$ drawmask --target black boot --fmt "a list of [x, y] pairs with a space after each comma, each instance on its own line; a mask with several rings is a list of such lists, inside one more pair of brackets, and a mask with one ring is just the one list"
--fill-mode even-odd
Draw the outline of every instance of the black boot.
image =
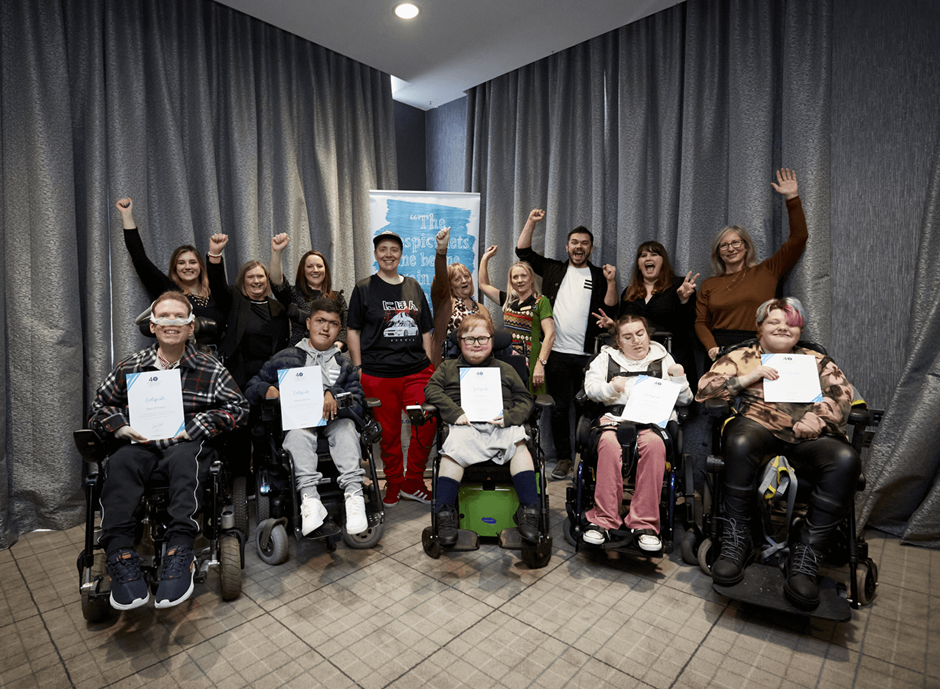
[[453, 546], [457, 541], [457, 527], [458, 523], [456, 510], [454, 505], [445, 504], [441, 506], [437, 514], [437, 528], [439, 540], [442, 546]]
[[787, 597], [793, 604], [802, 609], [809, 610], [815, 609], [819, 604], [820, 600], [817, 579], [820, 555], [812, 546], [798, 542], [791, 545], [789, 557], [787, 563], [787, 578], [784, 589]]
[[743, 579], [746, 566], [750, 561], [753, 550], [749, 523], [742, 520], [728, 519], [723, 530], [721, 549], [719, 557], [712, 566], [711, 571], [714, 582], [720, 585], [727, 586], [735, 585]]

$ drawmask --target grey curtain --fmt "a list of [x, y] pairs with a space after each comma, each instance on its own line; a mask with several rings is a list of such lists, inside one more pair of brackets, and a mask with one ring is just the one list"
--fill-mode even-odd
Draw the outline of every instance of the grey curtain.
[[940, 55], [935, 38], [940, 26], [940, 5], [922, 0], [886, 6], [872, 0], [779, 0], [773, 1], [691, 0], [478, 86], [468, 93], [465, 189], [483, 194], [485, 242], [501, 246], [490, 270], [500, 276], [512, 262], [514, 242], [530, 208], [544, 207], [548, 214], [532, 245], [549, 256], [563, 256], [566, 231], [582, 223], [595, 233], [594, 262], [616, 264], [621, 289], [630, 277], [637, 244], [650, 238], [663, 242], [678, 273], [691, 269], [708, 277], [710, 245], [715, 232], [727, 223], [747, 226], [763, 259], [781, 245], [787, 233], [785, 208], [770, 186], [776, 167], [795, 168], [811, 237], [804, 256], [782, 288], [802, 300], [810, 315], [806, 336], [824, 344], [873, 407], [890, 410], [882, 430], [864, 461], [875, 488], [863, 496], [862, 516], [876, 525], [903, 523], [917, 509], [906, 538], [940, 543], [940, 513], [935, 492], [938, 444], [932, 438], [932, 424], [917, 411], [937, 404], [936, 363], [937, 294], [930, 282], [911, 283], [916, 266], [935, 269], [937, 259], [935, 207], [927, 197], [931, 166], [938, 166], [936, 110], [940, 88]]
[[161, 268], [175, 247], [186, 242], [207, 249], [209, 235], [223, 231], [231, 236], [227, 257], [230, 280], [241, 263], [252, 257], [268, 262], [271, 234], [284, 231], [292, 234], [284, 269], [291, 276], [298, 255], [315, 246], [331, 260], [335, 285], [350, 290], [357, 270], [365, 274], [371, 262], [367, 193], [370, 188], [397, 188], [392, 104], [389, 76], [208, 0], [6, 0], [0, 4], [0, 175], [3, 295], [0, 305], [4, 328], [0, 351], [5, 368], [0, 445], [0, 547], [9, 547], [19, 534], [38, 528], [68, 528], [82, 519], [80, 459], [71, 444], [71, 430], [82, 427], [93, 392], [116, 360], [144, 346], [131, 321], [149, 302], [127, 256], [115, 200], [130, 195], [148, 254]]

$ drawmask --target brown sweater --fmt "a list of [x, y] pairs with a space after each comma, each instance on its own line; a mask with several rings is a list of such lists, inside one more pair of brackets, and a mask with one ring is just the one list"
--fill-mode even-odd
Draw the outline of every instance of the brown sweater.
[[697, 299], [695, 329], [697, 336], [707, 350], [717, 346], [712, 330], [754, 330], [756, 335], [756, 314], [758, 306], [775, 296], [777, 285], [782, 275], [793, 268], [801, 257], [808, 239], [807, 225], [800, 198], [786, 200], [789, 219], [790, 235], [782, 247], [770, 258], [741, 272], [708, 278], [703, 283]]

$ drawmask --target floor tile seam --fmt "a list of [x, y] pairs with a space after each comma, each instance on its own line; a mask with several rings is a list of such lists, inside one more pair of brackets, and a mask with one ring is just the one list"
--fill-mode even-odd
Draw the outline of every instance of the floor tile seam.
[[[41, 621], [48, 638], [49, 642], [54, 650], [61, 666], [69, 682], [70, 686], [75, 687], [75, 684], [66, 665], [58, 645], [49, 628], [47, 621], [44, 616], [42, 611], [39, 610], [32, 593], [32, 591], [27, 588], [29, 592], [30, 598], [37, 610], [37, 613]], [[23, 575], [17, 563], [17, 569], [23, 577]]]
[[[674, 689], [682, 676], [698, 653], [704, 646], [708, 638], [715, 629], [723, 617], [727, 614], [730, 607], [730, 602], [724, 603], [724, 607], [719, 615], [717, 615], [706, 633], [698, 643], [695, 650], [691, 653], [671, 684], [668, 689]], [[730, 657], [725, 653], [721, 653], [725, 658]]]
[[[323, 659], [327, 663], [333, 667], [357, 687], [362, 686], [337, 665], [328, 657], [319, 651], [305, 639], [301, 637], [288, 626], [281, 621], [272, 617], [276, 623], [289, 632], [295, 638]], [[288, 662], [272, 670], [268, 674], [273, 673], [292, 662], [296, 662], [296, 657], [292, 657]], [[349, 647], [343, 647], [344, 652]]]

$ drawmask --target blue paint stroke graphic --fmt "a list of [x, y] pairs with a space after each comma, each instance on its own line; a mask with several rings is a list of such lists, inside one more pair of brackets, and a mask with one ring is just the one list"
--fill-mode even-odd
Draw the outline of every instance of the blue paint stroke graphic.
[[[475, 247], [476, 239], [469, 234], [470, 210], [439, 204], [413, 202], [394, 199], [387, 199], [386, 224], [376, 233], [390, 230], [399, 235], [403, 243], [403, 256], [399, 271], [403, 274], [415, 276], [424, 288], [429, 288], [433, 277], [436, 246], [435, 236], [440, 229], [447, 227], [451, 228], [447, 259], [448, 264], [458, 262], [468, 266], [472, 273], [475, 267]], [[373, 262], [373, 272], [378, 270], [377, 262]]]

